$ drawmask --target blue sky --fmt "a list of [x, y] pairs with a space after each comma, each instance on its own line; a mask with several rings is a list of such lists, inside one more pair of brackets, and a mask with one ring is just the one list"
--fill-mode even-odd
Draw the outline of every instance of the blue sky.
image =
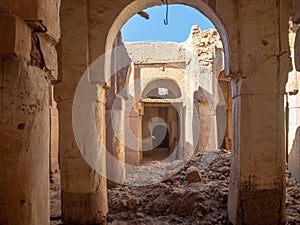
[[214, 28], [214, 25], [202, 14], [194, 8], [182, 5], [169, 5], [169, 14], [168, 18], [169, 24], [165, 26], [164, 22], [166, 11], [166, 5], [149, 8], [144, 10], [150, 15], [150, 19], [147, 20], [139, 15], [134, 16], [123, 26], [122, 30], [123, 42], [146, 41], [167, 41], [182, 42], [186, 40], [189, 34], [190, 30], [193, 25], [199, 25], [202, 30], [206, 30], [210, 28]]

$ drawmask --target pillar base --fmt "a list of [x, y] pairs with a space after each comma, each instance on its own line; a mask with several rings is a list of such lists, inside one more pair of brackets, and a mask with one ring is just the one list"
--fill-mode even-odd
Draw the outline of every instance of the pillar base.
[[[103, 208], [101, 203], [103, 202], [103, 193], [99, 192], [85, 193], [74, 193], [66, 192], [62, 191], [62, 207], [63, 205], [62, 212], [62, 221], [67, 225], [80, 225], [85, 224], [83, 225], [96, 224], [106, 224], [106, 212], [101, 212], [100, 209]], [[68, 213], [66, 215], [65, 210], [67, 208]]]
[[240, 225], [245, 224], [250, 225], [254, 224], [269, 225], [275, 225], [273, 224], [281, 225], [285, 224], [285, 195], [282, 188], [274, 189], [266, 190], [268, 189], [254, 190], [242, 189], [238, 192], [236, 187], [230, 189], [229, 197], [228, 212], [229, 220], [235, 225]]

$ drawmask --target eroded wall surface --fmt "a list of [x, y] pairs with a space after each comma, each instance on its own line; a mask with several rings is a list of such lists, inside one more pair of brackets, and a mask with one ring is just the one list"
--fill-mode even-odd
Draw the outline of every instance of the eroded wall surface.
[[[130, 86], [129, 93], [134, 96], [137, 101], [143, 98], [148, 87], [151, 83], [161, 79], [161, 83], [156, 85], [164, 86], [164, 79], [174, 81], [180, 88], [180, 96], [184, 113], [178, 112], [181, 116], [179, 123], [182, 128], [182, 135], [179, 148], [191, 155], [194, 150], [199, 151], [210, 149], [216, 149], [218, 144], [217, 138], [216, 115], [216, 106], [219, 100], [218, 94], [218, 82], [217, 84], [218, 75], [223, 68], [222, 44], [219, 36], [216, 30], [211, 30], [203, 31], [197, 26], [193, 26], [189, 37], [184, 43], [160, 42], [148, 42], [124, 43], [128, 53], [134, 63], [135, 70], [131, 70], [130, 83], [138, 82], [138, 92], [134, 85]], [[201, 108], [201, 101], [207, 106]]]
[[0, 134], [0, 169], [2, 174], [0, 180], [0, 220], [2, 224], [21, 224], [28, 225], [49, 224], [49, 148], [50, 144], [49, 83], [56, 80], [58, 74], [56, 45], [60, 36], [59, 15], [60, 1], [0, 1], [0, 48], [1, 64], [0, 81], [1, 91]]

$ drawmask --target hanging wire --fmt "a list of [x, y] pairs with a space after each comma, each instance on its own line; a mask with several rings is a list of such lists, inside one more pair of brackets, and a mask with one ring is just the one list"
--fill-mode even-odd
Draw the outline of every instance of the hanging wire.
[[168, 7], [169, 3], [168, 5], [168, 0], [162, 0], [162, 2], [165, 6], [166, 4], [166, 16], [164, 20], [164, 24], [167, 25], [168, 25]]

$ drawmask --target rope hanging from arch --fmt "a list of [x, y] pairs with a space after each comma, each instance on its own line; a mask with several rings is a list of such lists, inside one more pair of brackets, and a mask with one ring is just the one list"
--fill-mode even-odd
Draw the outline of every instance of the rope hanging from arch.
[[169, 3], [168, 5], [168, 0], [162, 0], [162, 2], [165, 6], [166, 4], [166, 16], [164, 20], [164, 24], [167, 25], [168, 25], [168, 9]]

